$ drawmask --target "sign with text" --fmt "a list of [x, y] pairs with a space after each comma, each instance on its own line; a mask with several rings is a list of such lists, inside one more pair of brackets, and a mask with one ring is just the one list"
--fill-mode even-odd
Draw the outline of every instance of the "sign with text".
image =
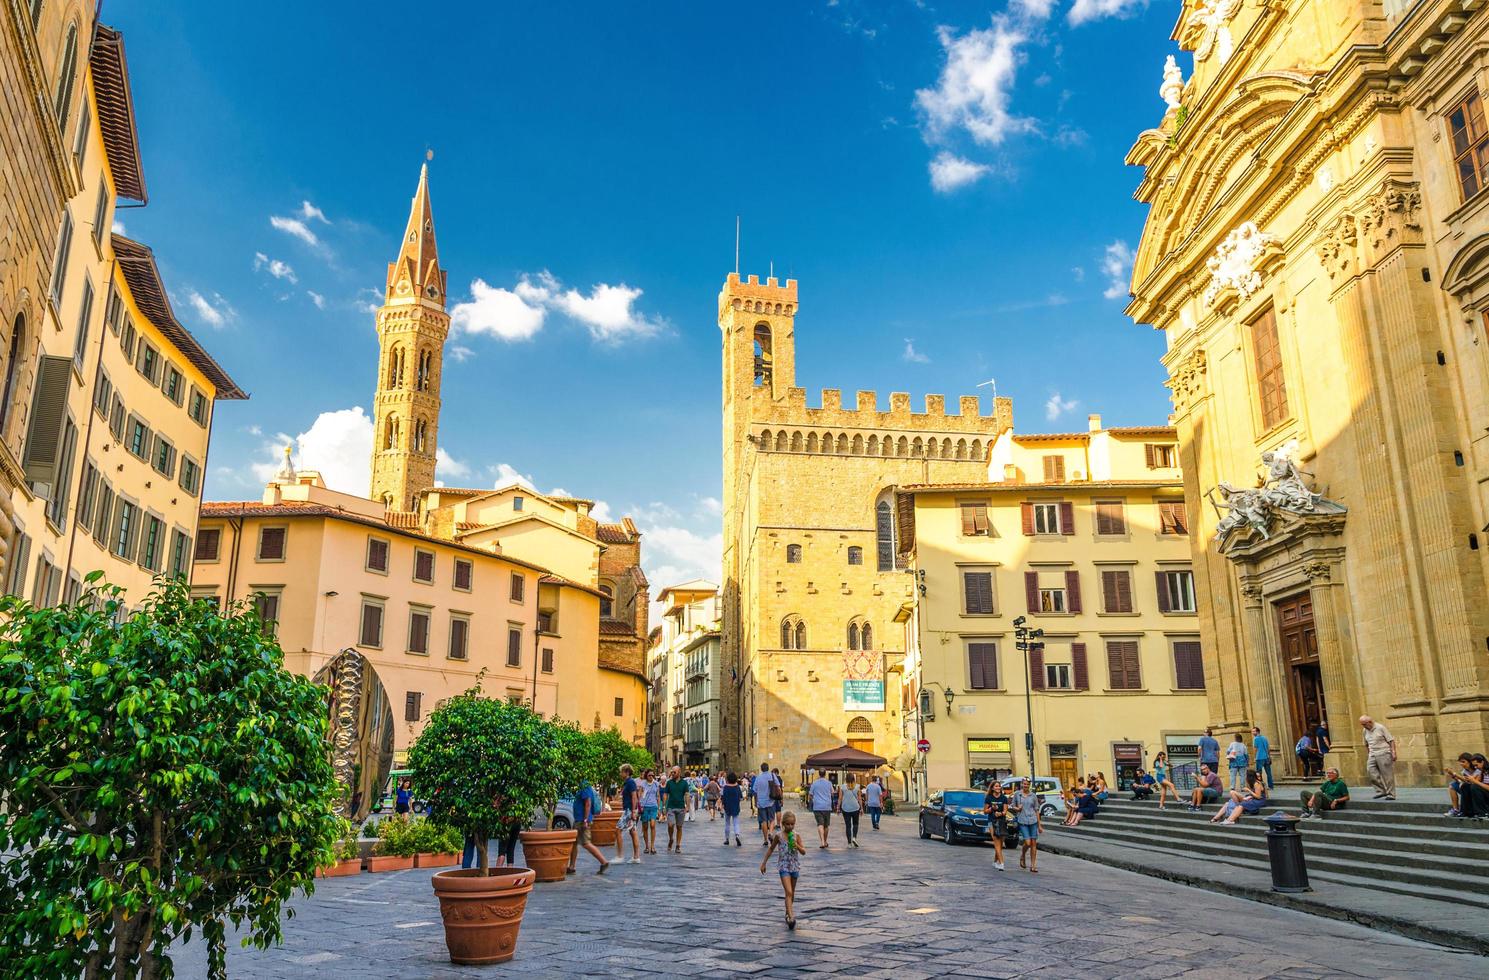
[[845, 680], [843, 693], [844, 709], [856, 711], [885, 711], [884, 684], [882, 680]]
[[844, 711], [885, 711], [885, 687], [883, 654], [874, 650], [844, 650], [843, 687], [843, 697]]
[[967, 740], [967, 751], [977, 753], [983, 752], [992, 753], [1011, 753], [1011, 739], [1005, 738], [981, 739], [972, 738]]

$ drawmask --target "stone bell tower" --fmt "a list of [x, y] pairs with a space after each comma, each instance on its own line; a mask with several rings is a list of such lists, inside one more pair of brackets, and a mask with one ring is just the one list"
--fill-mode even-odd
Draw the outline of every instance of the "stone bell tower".
[[380, 353], [374, 408], [375, 424], [370, 497], [394, 511], [412, 511], [415, 493], [434, 485], [443, 349], [449, 327], [446, 299], [447, 272], [439, 266], [426, 164], [422, 168], [398, 259], [388, 266], [385, 301], [376, 316]]

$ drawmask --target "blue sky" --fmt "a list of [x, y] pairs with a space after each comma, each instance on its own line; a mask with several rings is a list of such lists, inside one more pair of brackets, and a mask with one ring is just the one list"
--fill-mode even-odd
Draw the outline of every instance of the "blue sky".
[[585, 4], [548, 2], [463, 5], [326, 4], [166, 4], [110, 0], [102, 14], [126, 39], [151, 205], [118, 213], [127, 233], [153, 246], [180, 316], [254, 398], [218, 406], [207, 484], [210, 499], [256, 497], [286, 436], [299, 438], [298, 462], [364, 494], [377, 345], [372, 316], [427, 148], [440, 252], [457, 310], [444, 373], [440, 479], [480, 487], [516, 476], [593, 499], [643, 525], [654, 586], [717, 570], [720, 433], [716, 292], [733, 263], [735, 215], [742, 219], [741, 271], [798, 278], [797, 379], [815, 404], [820, 387], [908, 392], [965, 395], [993, 377], [1023, 432], [1082, 428], [1090, 410], [1116, 425], [1165, 420], [1161, 336], [1122, 317], [1130, 258], [1144, 214], [1130, 196], [1140, 174], [1121, 161], [1136, 135], [1162, 119], [1158, 87], [1178, 4], [1169, 0], [1015, 0], [1011, 3], [855, 2]]

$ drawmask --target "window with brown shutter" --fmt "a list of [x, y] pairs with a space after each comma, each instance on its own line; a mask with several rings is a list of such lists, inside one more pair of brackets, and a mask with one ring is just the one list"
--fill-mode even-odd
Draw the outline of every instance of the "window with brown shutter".
[[1101, 575], [1104, 613], [1133, 613], [1131, 574], [1128, 569], [1103, 569]]
[[1064, 501], [1059, 504], [1060, 528], [1060, 534], [1068, 536], [1074, 534], [1074, 507], [1072, 502]]
[[1044, 660], [1044, 648], [1042, 643], [1031, 644], [1028, 654], [1029, 658], [1029, 669], [1030, 685], [1033, 690], [1044, 690], [1046, 685], [1046, 674]]
[[969, 688], [976, 690], [994, 690], [999, 687], [996, 654], [996, 644], [991, 642], [970, 642], [967, 646], [970, 679]]
[[521, 603], [525, 601], [525, 576], [520, 573], [514, 572], [511, 574], [510, 587], [510, 598], [513, 603]]
[[198, 533], [195, 549], [194, 560], [200, 562], [204, 561], [211, 562], [218, 560], [221, 537], [221, 528], [201, 528]]
[[1173, 654], [1175, 665], [1175, 687], [1184, 690], [1205, 690], [1205, 682], [1201, 646], [1199, 640], [1175, 640], [1173, 644]]
[[1188, 531], [1187, 513], [1183, 501], [1159, 501], [1158, 505], [1160, 521], [1160, 532], [1166, 534], [1187, 535]]
[[1072, 687], [1076, 690], [1089, 690], [1089, 674], [1086, 644], [1082, 643], [1072, 643], [1071, 648], [1072, 666]]
[[405, 722], [411, 722], [420, 721], [421, 715], [422, 692], [406, 692], [405, 711]]
[[463, 661], [468, 659], [469, 627], [469, 621], [463, 618], [451, 617], [450, 628], [448, 658]]
[[473, 563], [468, 559], [455, 558], [453, 572], [453, 589], [469, 592], [472, 588]]
[[1455, 165], [1463, 201], [1473, 197], [1489, 182], [1489, 131], [1486, 127], [1480, 96], [1475, 89], [1449, 111], [1448, 116]]
[[1066, 593], [1065, 602], [1066, 611], [1072, 614], [1078, 614], [1082, 612], [1082, 605], [1079, 573], [1074, 570], [1067, 570], [1065, 574], [1065, 589]]
[[1136, 690], [1142, 688], [1137, 640], [1113, 641], [1106, 642], [1109, 672], [1109, 687], [1114, 690]]
[[522, 634], [520, 629], [516, 627], [509, 627], [506, 663], [508, 667], [521, 667], [521, 656]]
[[963, 576], [964, 598], [964, 611], [970, 615], [990, 615], [994, 613], [994, 607], [992, 585], [992, 571], [964, 571]]
[[1036, 613], [1040, 611], [1040, 593], [1038, 573], [1034, 571], [1026, 571], [1025, 576], [1026, 598], [1026, 611], [1030, 613]]
[[260, 529], [257, 557], [258, 561], [282, 561], [285, 557], [285, 544], [287, 528], [282, 527], [264, 527]]
[[408, 652], [419, 654], [428, 654], [428, 646], [430, 617], [428, 610], [415, 610], [410, 611], [408, 646]]
[[1278, 333], [1274, 311], [1269, 309], [1251, 324], [1253, 351], [1262, 430], [1269, 430], [1290, 417]]
[[963, 536], [990, 536], [990, 524], [988, 510], [988, 505], [984, 502], [961, 502], [959, 506]]
[[386, 574], [388, 570], [389, 558], [389, 541], [369, 536], [367, 547], [366, 567], [368, 571]]
[[1124, 535], [1126, 531], [1124, 508], [1123, 502], [1119, 500], [1096, 501], [1095, 509], [1096, 513], [1096, 535]]
[[1148, 469], [1173, 468], [1177, 467], [1177, 451], [1175, 446], [1171, 444], [1145, 444], [1145, 458]]
[[1044, 482], [1049, 483], [1059, 483], [1065, 481], [1065, 460], [1063, 455], [1044, 455], [1043, 460]]
[[1021, 505], [1021, 523], [1022, 533], [1027, 536], [1031, 536], [1035, 534], [1035, 505], [1031, 502], [1023, 502]]
[[414, 581], [427, 584], [432, 583], [434, 578], [435, 558], [434, 552], [416, 548], [414, 555], [414, 566], [413, 577]]
[[360, 636], [360, 645], [368, 647], [378, 648], [382, 647], [382, 631], [383, 609], [381, 605], [370, 602], [364, 602], [362, 609]]
[[554, 650], [551, 648], [543, 648], [541, 652], [540, 665], [541, 672], [546, 673], [554, 673]]

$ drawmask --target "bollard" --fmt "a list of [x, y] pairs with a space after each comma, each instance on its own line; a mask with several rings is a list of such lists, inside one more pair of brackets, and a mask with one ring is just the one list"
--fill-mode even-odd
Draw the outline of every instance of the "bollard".
[[1308, 881], [1301, 836], [1297, 828], [1300, 819], [1278, 810], [1264, 820], [1268, 826], [1267, 843], [1274, 892], [1287, 893], [1299, 893], [1311, 891]]

